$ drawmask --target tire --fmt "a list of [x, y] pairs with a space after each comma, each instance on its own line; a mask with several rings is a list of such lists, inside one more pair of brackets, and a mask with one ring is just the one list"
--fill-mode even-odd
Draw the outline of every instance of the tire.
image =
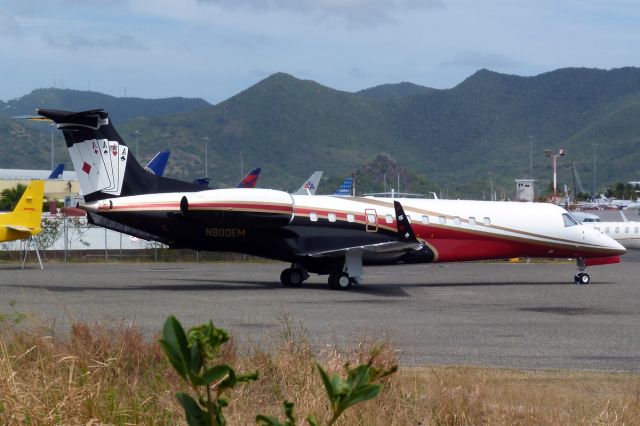
[[585, 273], [581, 273], [580, 275], [579, 273], [579, 284], [584, 285], [586, 285], [590, 283], [590, 277], [589, 275]]
[[347, 273], [341, 272], [335, 272], [330, 274], [328, 282], [331, 288], [337, 290], [346, 290], [350, 288], [352, 284], [352, 282]]
[[280, 279], [282, 285], [286, 287], [290, 285], [290, 279], [291, 269], [286, 269], [281, 272]]
[[294, 268], [287, 270], [289, 271], [288, 278], [288, 286], [297, 287], [301, 285], [304, 280], [304, 273], [301, 269], [295, 268]]

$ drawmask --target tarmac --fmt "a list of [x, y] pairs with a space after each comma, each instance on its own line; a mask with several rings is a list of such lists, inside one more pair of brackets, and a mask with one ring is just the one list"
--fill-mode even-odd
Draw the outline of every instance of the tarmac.
[[283, 288], [279, 282], [279, 274], [287, 265], [280, 263], [46, 263], [44, 271], [31, 262], [23, 271], [17, 263], [0, 263], [0, 314], [17, 310], [46, 323], [53, 333], [68, 333], [70, 323], [78, 321], [111, 325], [135, 324], [150, 338], [157, 337], [167, 316], [174, 313], [187, 327], [211, 320], [219, 327], [229, 330], [239, 345], [252, 345], [267, 349], [278, 343], [287, 329], [302, 332], [316, 350], [327, 346], [350, 347], [360, 341], [381, 339], [386, 335], [393, 344], [403, 365], [468, 365], [533, 369], [570, 369], [638, 372], [640, 364], [640, 250], [623, 256], [623, 263], [590, 268], [592, 283], [588, 285], [573, 285], [574, 261], [490, 262], [411, 265], [365, 268], [365, 283], [348, 291], [330, 290], [325, 277], [313, 276], [299, 288]]

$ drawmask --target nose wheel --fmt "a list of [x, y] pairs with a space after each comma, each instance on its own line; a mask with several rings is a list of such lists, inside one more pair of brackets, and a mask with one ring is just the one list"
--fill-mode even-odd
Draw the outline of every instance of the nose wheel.
[[576, 273], [574, 277], [574, 282], [577, 284], [585, 285], [590, 283], [590, 277], [587, 273], [581, 272], [580, 273]]
[[574, 279], [574, 283], [582, 285], [586, 285], [590, 283], [590, 276], [586, 272], [586, 263], [584, 258], [577, 258], [576, 261], [579, 272], [575, 274]]

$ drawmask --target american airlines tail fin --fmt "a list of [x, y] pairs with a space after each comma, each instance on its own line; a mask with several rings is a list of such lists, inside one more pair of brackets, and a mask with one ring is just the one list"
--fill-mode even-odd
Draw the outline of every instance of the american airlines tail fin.
[[261, 171], [261, 168], [254, 168], [238, 183], [237, 188], [255, 188], [256, 186], [258, 177]]
[[52, 171], [50, 175], [49, 175], [47, 179], [59, 179], [61, 178], [64, 171], [64, 163], [59, 163]]
[[35, 235], [41, 231], [41, 222], [44, 191], [44, 181], [40, 180], [34, 180], [29, 184], [12, 212], [0, 215], [0, 226], [11, 229], [14, 231], [29, 233]]
[[154, 174], [158, 176], [163, 176], [169, 158], [171, 153], [170, 150], [166, 150], [158, 152], [145, 166], [145, 170]]
[[323, 171], [315, 171], [305, 182], [297, 191], [292, 194], [300, 195], [314, 195], [316, 191], [323, 173]]
[[333, 195], [336, 196], [352, 196], [353, 194], [353, 176], [346, 178], [340, 186]]
[[122, 196], [140, 195], [150, 193], [178, 192], [182, 191], [189, 192], [202, 190], [203, 188], [190, 183], [167, 178], [148, 173], [138, 162], [114, 127], [107, 113], [100, 109], [78, 112], [38, 109], [38, 114], [54, 121], [63, 133], [85, 201], [91, 201]]

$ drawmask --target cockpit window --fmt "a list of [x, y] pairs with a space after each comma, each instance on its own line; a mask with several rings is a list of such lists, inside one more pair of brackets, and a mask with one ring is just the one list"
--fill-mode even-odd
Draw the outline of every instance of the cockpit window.
[[566, 213], [565, 213], [561, 216], [563, 216], [563, 219], [565, 227], [568, 227], [578, 225], [578, 223], [570, 214]]

